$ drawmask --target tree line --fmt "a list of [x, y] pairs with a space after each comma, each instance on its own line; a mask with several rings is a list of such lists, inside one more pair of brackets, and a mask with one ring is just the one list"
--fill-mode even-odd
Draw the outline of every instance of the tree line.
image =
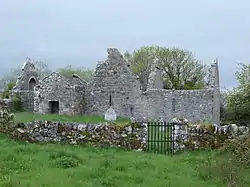
[[[146, 90], [149, 75], [152, 70], [152, 65], [155, 64], [162, 70], [164, 85], [164, 89], [188, 90], [193, 89], [200, 89], [205, 88], [207, 84], [208, 66], [204, 64], [194, 56], [192, 52], [188, 50], [180, 48], [170, 48], [158, 46], [144, 46], [130, 53], [127, 50], [123, 55], [124, 57], [130, 65], [132, 72], [138, 76], [143, 89]], [[221, 120], [240, 123], [249, 123], [250, 121], [250, 65], [240, 63], [240, 68], [236, 73], [236, 77], [239, 83], [239, 86], [231, 91], [222, 94], [224, 101], [221, 107]], [[94, 72], [92, 69], [84, 68], [77, 68], [70, 65], [65, 66], [65, 67], [55, 70], [64, 76], [70, 77], [75, 73], [88, 82], [92, 77]], [[6, 75], [0, 79], [0, 88], [4, 88], [6, 90], [12, 89], [17, 78], [21, 72], [21, 67], [13, 69]], [[39, 79], [40, 79], [52, 72], [48, 65], [45, 61], [34, 61], [36, 67], [38, 72]], [[9, 96], [6, 93], [4, 97]]]

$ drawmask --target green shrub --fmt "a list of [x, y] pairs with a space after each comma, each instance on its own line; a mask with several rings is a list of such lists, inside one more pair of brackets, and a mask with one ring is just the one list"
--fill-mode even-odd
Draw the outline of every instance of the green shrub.
[[22, 112], [23, 110], [22, 102], [21, 101], [21, 97], [18, 95], [16, 95], [12, 98], [10, 106], [10, 110], [13, 112]]
[[250, 112], [249, 114], [250, 108], [250, 84], [249, 80], [250, 74], [250, 64], [240, 64], [241, 69], [240, 70], [236, 72], [236, 77], [239, 83], [239, 86], [231, 91], [227, 92], [225, 96], [226, 106], [222, 109], [221, 114], [221, 119], [224, 123], [228, 122], [232, 122], [237, 124], [240, 125], [249, 125], [250, 121]]
[[226, 184], [231, 187], [238, 186], [247, 186], [250, 184], [244, 184], [243, 180], [244, 176], [244, 170], [250, 169], [250, 136], [243, 136], [238, 138], [233, 141], [228, 141], [219, 151], [216, 155], [216, 157], [208, 157], [207, 160], [203, 161], [198, 168], [200, 177], [204, 180], [209, 180], [215, 177], [219, 179]]
[[64, 152], [62, 151], [58, 151], [60, 152], [54, 152], [49, 155], [50, 160], [52, 160], [51, 166], [53, 167], [67, 169], [67, 168], [71, 168], [79, 166], [81, 164], [81, 160], [77, 155]]
[[243, 176], [243, 169], [237, 165], [237, 163], [236, 158], [229, 155], [223, 154], [225, 155], [217, 155], [215, 160], [215, 157], [208, 157], [207, 160], [203, 160], [200, 164], [198, 169], [199, 171], [199, 175], [202, 180], [207, 181], [214, 179], [212, 178], [217, 178], [222, 182], [227, 185], [231, 187], [237, 186], [242, 186]]
[[13, 88], [15, 86], [15, 82], [10, 82], [8, 85], [6, 91], [5, 89], [1, 96], [3, 98], [10, 98], [10, 95]]
[[228, 142], [221, 150], [223, 154], [224, 153], [232, 155], [232, 157], [236, 158], [237, 164], [241, 166], [241, 167], [250, 168], [250, 135], [246, 136], [239, 137], [233, 141]]
[[55, 159], [54, 163], [53, 163], [55, 167], [60, 168], [66, 169], [69, 168], [77, 167], [79, 165], [79, 161], [72, 157], [62, 156], [64, 157], [60, 157], [56, 159]]

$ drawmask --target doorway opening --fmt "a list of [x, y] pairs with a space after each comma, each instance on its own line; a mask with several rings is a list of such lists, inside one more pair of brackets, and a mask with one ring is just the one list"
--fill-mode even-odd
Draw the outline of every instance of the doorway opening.
[[51, 114], [59, 114], [59, 101], [49, 101], [49, 109]]

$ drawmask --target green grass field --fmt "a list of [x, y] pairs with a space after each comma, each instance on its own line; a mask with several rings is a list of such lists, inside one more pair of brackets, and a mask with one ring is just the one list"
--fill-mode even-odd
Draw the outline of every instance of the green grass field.
[[[44, 114], [46, 115], [32, 113], [28, 112], [18, 112], [20, 113], [15, 113], [15, 122], [29, 122], [35, 120], [43, 120], [60, 121], [67, 122], [86, 123], [96, 123], [105, 122], [104, 117], [105, 116], [92, 116], [86, 115], [76, 116], [51, 114]], [[125, 123], [129, 121], [129, 120], [121, 118], [116, 119], [116, 123]]]
[[[210, 166], [218, 156], [215, 151], [209, 151], [184, 153], [177, 155], [169, 156], [158, 154], [131, 151], [129, 152], [117, 149], [103, 149], [84, 146], [80, 146], [53, 144], [34, 144], [14, 141], [8, 138], [4, 135], [0, 133], [0, 187], [7, 187], [86, 187], [155, 187], [220, 187], [227, 186], [222, 180], [223, 176], [211, 174], [213, 170]], [[28, 122], [34, 120], [50, 120], [57, 121], [97, 123], [104, 122], [103, 117], [95, 116], [76, 116], [42, 115], [24, 112], [15, 114], [15, 122]], [[171, 129], [167, 128], [166, 131], [159, 131], [159, 128], [149, 127], [150, 134], [149, 138], [153, 140], [161, 140], [167, 138], [171, 138]], [[171, 145], [168, 141], [165, 146], [164, 143], [150, 142], [149, 152], [160, 152], [164, 149], [171, 149]], [[250, 187], [250, 171], [242, 170], [240, 174], [243, 178], [241, 179], [242, 187]], [[129, 121], [126, 119], [118, 119], [116, 123], [124, 123]]]
[[187, 153], [170, 157], [168, 156], [139, 152], [126, 152], [121, 150], [111, 149], [103, 149], [75, 146], [68, 145], [48, 144], [44, 145], [23, 143], [14, 141], [9, 139], [3, 135], [0, 135], [0, 187], [7, 187], [83, 187], [134, 187], [138, 186], [147, 187], [165, 187], [169, 186], [174, 187], [221, 187], [225, 185], [216, 178], [209, 180], [203, 180], [200, 176], [198, 168], [202, 161], [214, 156], [214, 152]]

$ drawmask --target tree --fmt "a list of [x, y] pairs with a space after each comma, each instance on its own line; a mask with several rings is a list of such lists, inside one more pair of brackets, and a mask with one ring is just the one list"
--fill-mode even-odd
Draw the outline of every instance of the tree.
[[130, 65], [132, 71], [139, 77], [139, 81], [141, 82], [142, 88], [144, 90], [146, 90], [149, 75], [151, 71], [151, 66], [154, 61], [156, 53], [156, 48], [151, 46], [146, 46], [134, 51], [131, 55], [130, 53], [126, 51], [124, 55], [124, 57], [128, 62]]
[[178, 48], [169, 48], [157, 46], [145, 46], [135, 51], [131, 55], [127, 51], [124, 55], [125, 59], [127, 59], [131, 66], [132, 71], [139, 76], [140, 81], [144, 88], [146, 87], [148, 81], [148, 77], [151, 71], [151, 66], [155, 60], [157, 64], [162, 70], [164, 83], [164, 89], [199, 89], [204, 88], [206, 84], [205, 82], [205, 78], [207, 71], [207, 66], [202, 64], [199, 60], [198, 61], [190, 51]]
[[194, 55], [190, 51], [178, 48], [164, 48], [158, 47], [157, 52], [158, 63], [160, 67], [163, 71], [163, 74], [165, 79], [164, 84], [165, 82], [165, 88], [168, 89], [200, 89], [205, 87], [205, 80], [204, 80], [206, 75], [207, 69], [206, 65], [201, 64], [199, 60], [195, 59]]
[[250, 83], [250, 64], [247, 65], [243, 63], [240, 63], [238, 64], [240, 68], [236, 73], [236, 77], [240, 85], [239, 84], [239, 88], [244, 89], [248, 88], [248, 87]]
[[2, 92], [1, 97], [4, 98], [10, 98], [11, 91], [15, 85], [17, 83], [15, 82], [10, 82], [9, 84], [8, 82], [7, 88]]
[[70, 65], [67, 65], [67, 66], [63, 68], [59, 68], [57, 71], [62, 75], [66, 77], [72, 77], [73, 74], [76, 74], [82, 78], [83, 80], [88, 81], [90, 80], [93, 74], [93, 70], [92, 69], [82, 68], [75, 68]]
[[227, 106], [225, 114], [223, 120], [227, 121], [231, 121], [235, 123], [239, 123], [240, 124], [245, 125], [250, 122], [250, 112], [249, 114], [250, 108], [250, 64], [248, 65], [241, 63], [239, 64], [240, 68], [236, 73], [236, 78], [239, 83], [239, 86], [235, 88], [230, 92], [229, 93], [227, 97]]

